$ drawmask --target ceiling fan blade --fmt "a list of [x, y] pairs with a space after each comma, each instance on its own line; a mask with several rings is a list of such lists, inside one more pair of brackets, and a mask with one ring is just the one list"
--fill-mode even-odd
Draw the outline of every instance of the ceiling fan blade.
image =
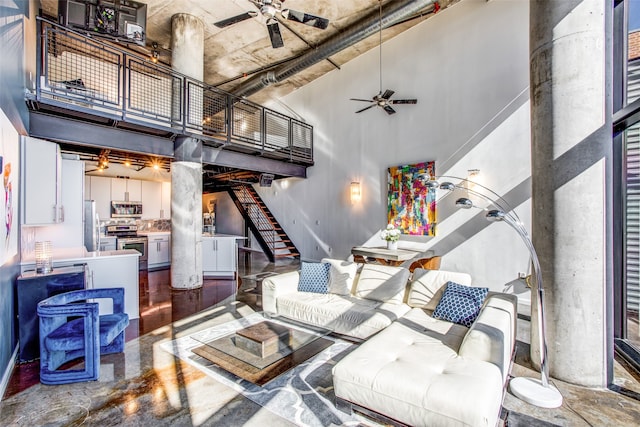
[[256, 11], [248, 11], [246, 13], [228, 18], [217, 22], [212, 24], [219, 28], [223, 28], [245, 20], [252, 18], [257, 16], [258, 12]]
[[372, 100], [370, 99], [362, 99], [354, 98], [350, 98], [350, 100], [357, 101], [368, 102], [372, 102]]
[[380, 97], [380, 98], [389, 100], [388, 99], [396, 92], [387, 89]]
[[329, 21], [328, 19], [310, 14], [289, 9], [282, 9], [281, 14], [285, 19], [300, 23], [317, 28], [321, 29], [325, 29], [328, 27]]
[[274, 20], [270, 20], [267, 22], [267, 26], [271, 43], [273, 48], [280, 48], [284, 46], [284, 44], [278, 23]]
[[393, 114], [397, 113], [396, 112], [393, 108], [388, 105], [386, 105], [382, 107], [389, 115]]
[[404, 99], [400, 100], [390, 100], [389, 102], [392, 104], [417, 104], [417, 99]]
[[373, 104], [369, 106], [355, 112], [356, 113], [360, 113], [371, 108], [376, 106], [376, 104]]

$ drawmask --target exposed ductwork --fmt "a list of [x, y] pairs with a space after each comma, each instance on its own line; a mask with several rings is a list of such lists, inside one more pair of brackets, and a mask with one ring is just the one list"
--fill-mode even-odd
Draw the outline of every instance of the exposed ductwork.
[[432, 9], [428, 11], [437, 10], [437, 2], [433, 0], [405, 0], [397, 1], [390, 1], [382, 7], [382, 20], [377, 8], [358, 22], [349, 27], [346, 31], [336, 34], [305, 54], [282, 65], [274, 70], [255, 75], [233, 90], [234, 95], [247, 97], [273, 84], [284, 81], [303, 70], [378, 32], [380, 28], [380, 21], [383, 29], [393, 25], [431, 5]]

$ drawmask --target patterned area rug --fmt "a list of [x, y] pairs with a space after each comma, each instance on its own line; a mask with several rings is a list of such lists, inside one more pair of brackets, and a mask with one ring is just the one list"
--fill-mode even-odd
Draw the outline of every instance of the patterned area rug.
[[334, 344], [310, 359], [278, 377], [261, 387], [239, 378], [218, 367], [211, 362], [195, 354], [190, 350], [201, 345], [203, 341], [210, 341], [264, 320], [259, 312], [247, 317], [204, 330], [194, 334], [161, 344], [161, 348], [198, 368], [216, 380], [235, 390], [254, 402], [297, 425], [313, 427], [340, 426], [379, 426], [356, 413], [348, 415], [335, 408], [331, 369], [338, 361], [356, 347], [353, 343], [328, 337]]

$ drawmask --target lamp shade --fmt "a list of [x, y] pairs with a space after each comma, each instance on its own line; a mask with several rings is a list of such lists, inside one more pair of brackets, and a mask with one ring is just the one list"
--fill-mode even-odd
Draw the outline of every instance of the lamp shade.
[[52, 272], [52, 245], [51, 241], [39, 241], [35, 243], [36, 273], [46, 274]]

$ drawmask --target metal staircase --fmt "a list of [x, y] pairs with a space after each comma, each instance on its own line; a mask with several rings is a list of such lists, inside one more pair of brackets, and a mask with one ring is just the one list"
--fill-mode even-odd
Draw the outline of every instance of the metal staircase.
[[232, 186], [228, 191], [237, 208], [241, 213], [246, 223], [270, 261], [273, 262], [279, 258], [290, 257], [299, 258], [300, 255], [297, 249], [281, 226], [269, 210], [256, 191], [251, 185], [243, 184]]

